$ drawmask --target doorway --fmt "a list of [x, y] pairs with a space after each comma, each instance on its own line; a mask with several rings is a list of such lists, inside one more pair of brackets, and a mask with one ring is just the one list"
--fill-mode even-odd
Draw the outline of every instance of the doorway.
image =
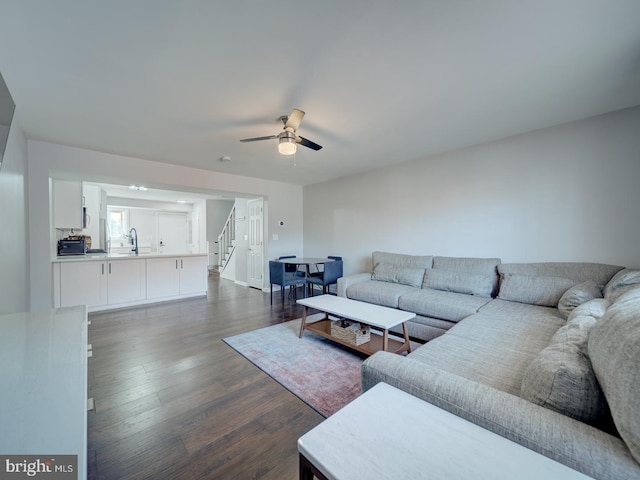
[[188, 226], [188, 219], [186, 214], [176, 213], [158, 213], [158, 231], [159, 253], [166, 254], [180, 254], [190, 251], [189, 246], [188, 235], [189, 231]]
[[247, 201], [248, 219], [249, 222], [248, 227], [248, 249], [247, 268], [248, 284], [250, 287], [257, 288], [262, 290], [263, 286], [264, 270], [264, 264], [263, 260], [264, 254], [264, 234], [263, 230], [264, 200], [261, 198]]

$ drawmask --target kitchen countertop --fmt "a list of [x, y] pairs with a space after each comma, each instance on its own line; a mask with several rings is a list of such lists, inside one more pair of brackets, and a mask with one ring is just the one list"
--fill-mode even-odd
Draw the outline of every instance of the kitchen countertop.
[[188, 257], [207, 256], [207, 253], [169, 253], [165, 254], [153, 253], [141, 253], [137, 255], [128, 253], [121, 253], [101, 254], [98, 253], [94, 254], [76, 255], [60, 256], [54, 257], [51, 262], [59, 262], [96, 261], [138, 259], [176, 257]]
[[87, 451], [87, 312], [85, 305], [44, 311], [0, 315], [0, 365], [4, 366], [0, 372], [0, 423], [2, 430], [0, 437], [0, 452], [4, 455], [36, 455], [44, 457], [51, 455], [78, 455], [78, 479], [86, 479]]

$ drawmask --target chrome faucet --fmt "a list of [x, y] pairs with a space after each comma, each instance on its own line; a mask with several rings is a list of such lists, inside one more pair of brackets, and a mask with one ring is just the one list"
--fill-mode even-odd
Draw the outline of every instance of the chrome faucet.
[[137, 231], [136, 229], [132, 227], [129, 232], [130, 238], [130, 242], [133, 247], [131, 250], [135, 255], [138, 255], [138, 236]]

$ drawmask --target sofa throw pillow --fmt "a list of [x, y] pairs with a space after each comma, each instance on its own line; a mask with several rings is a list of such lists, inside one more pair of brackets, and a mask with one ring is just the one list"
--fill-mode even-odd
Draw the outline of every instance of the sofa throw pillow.
[[378, 263], [373, 269], [372, 280], [408, 285], [420, 288], [422, 284], [425, 271], [425, 268], [420, 268], [400, 267], [382, 263]]
[[608, 402], [616, 428], [636, 461], [640, 463], [640, 367], [640, 295], [640, 287], [636, 287], [620, 296], [608, 309], [591, 332], [588, 344], [588, 351], [597, 377]]
[[613, 303], [623, 294], [631, 289], [636, 285], [640, 284], [640, 270], [636, 270], [625, 268], [617, 273], [606, 285], [604, 291], [604, 298]]
[[603, 298], [595, 298], [584, 303], [578, 306], [571, 311], [567, 320], [569, 322], [577, 316], [591, 316], [598, 319], [604, 315], [607, 309], [610, 305], [609, 301]]
[[475, 274], [463, 272], [458, 272], [446, 270], [430, 269], [426, 269], [422, 287], [445, 291], [474, 295], [482, 297], [491, 297], [493, 289], [493, 275], [485, 274]]
[[558, 309], [562, 316], [568, 318], [569, 314], [578, 306], [590, 300], [597, 298], [602, 298], [602, 287], [591, 281], [586, 281], [568, 289], [561, 297], [558, 303]]
[[501, 273], [501, 277], [498, 298], [504, 300], [534, 305], [552, 307], [556, 307], [562, 295], [567, 290], [580, 282], [572, 279], [550, 276], [530, 276], [511, 273]]
[[525, 370], [521, 387], [521, 396], [529, 401], [592, 425], [597, 425], [608, 412], [607, 404], [590, 362], [587, 352], [587, 344], [589, 333], [597, 321], [593, 317], [582, 316], [560, 328], [552, 338], [550, 345], [540, 352]]

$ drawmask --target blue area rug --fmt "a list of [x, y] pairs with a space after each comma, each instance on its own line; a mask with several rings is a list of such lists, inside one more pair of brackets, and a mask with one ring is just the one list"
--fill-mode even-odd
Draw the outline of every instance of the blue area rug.
[[[322, 415], [328, 417], [361, 394], [360, 369], [364, 357], [348, 350], [336, 343], [307, 331], [303, 332], [303, 338], [298, 338], [300, 320], [295, 320], [223, 339], [230, 346]], [[315, 318], [310, 316], [308, 321]]]

